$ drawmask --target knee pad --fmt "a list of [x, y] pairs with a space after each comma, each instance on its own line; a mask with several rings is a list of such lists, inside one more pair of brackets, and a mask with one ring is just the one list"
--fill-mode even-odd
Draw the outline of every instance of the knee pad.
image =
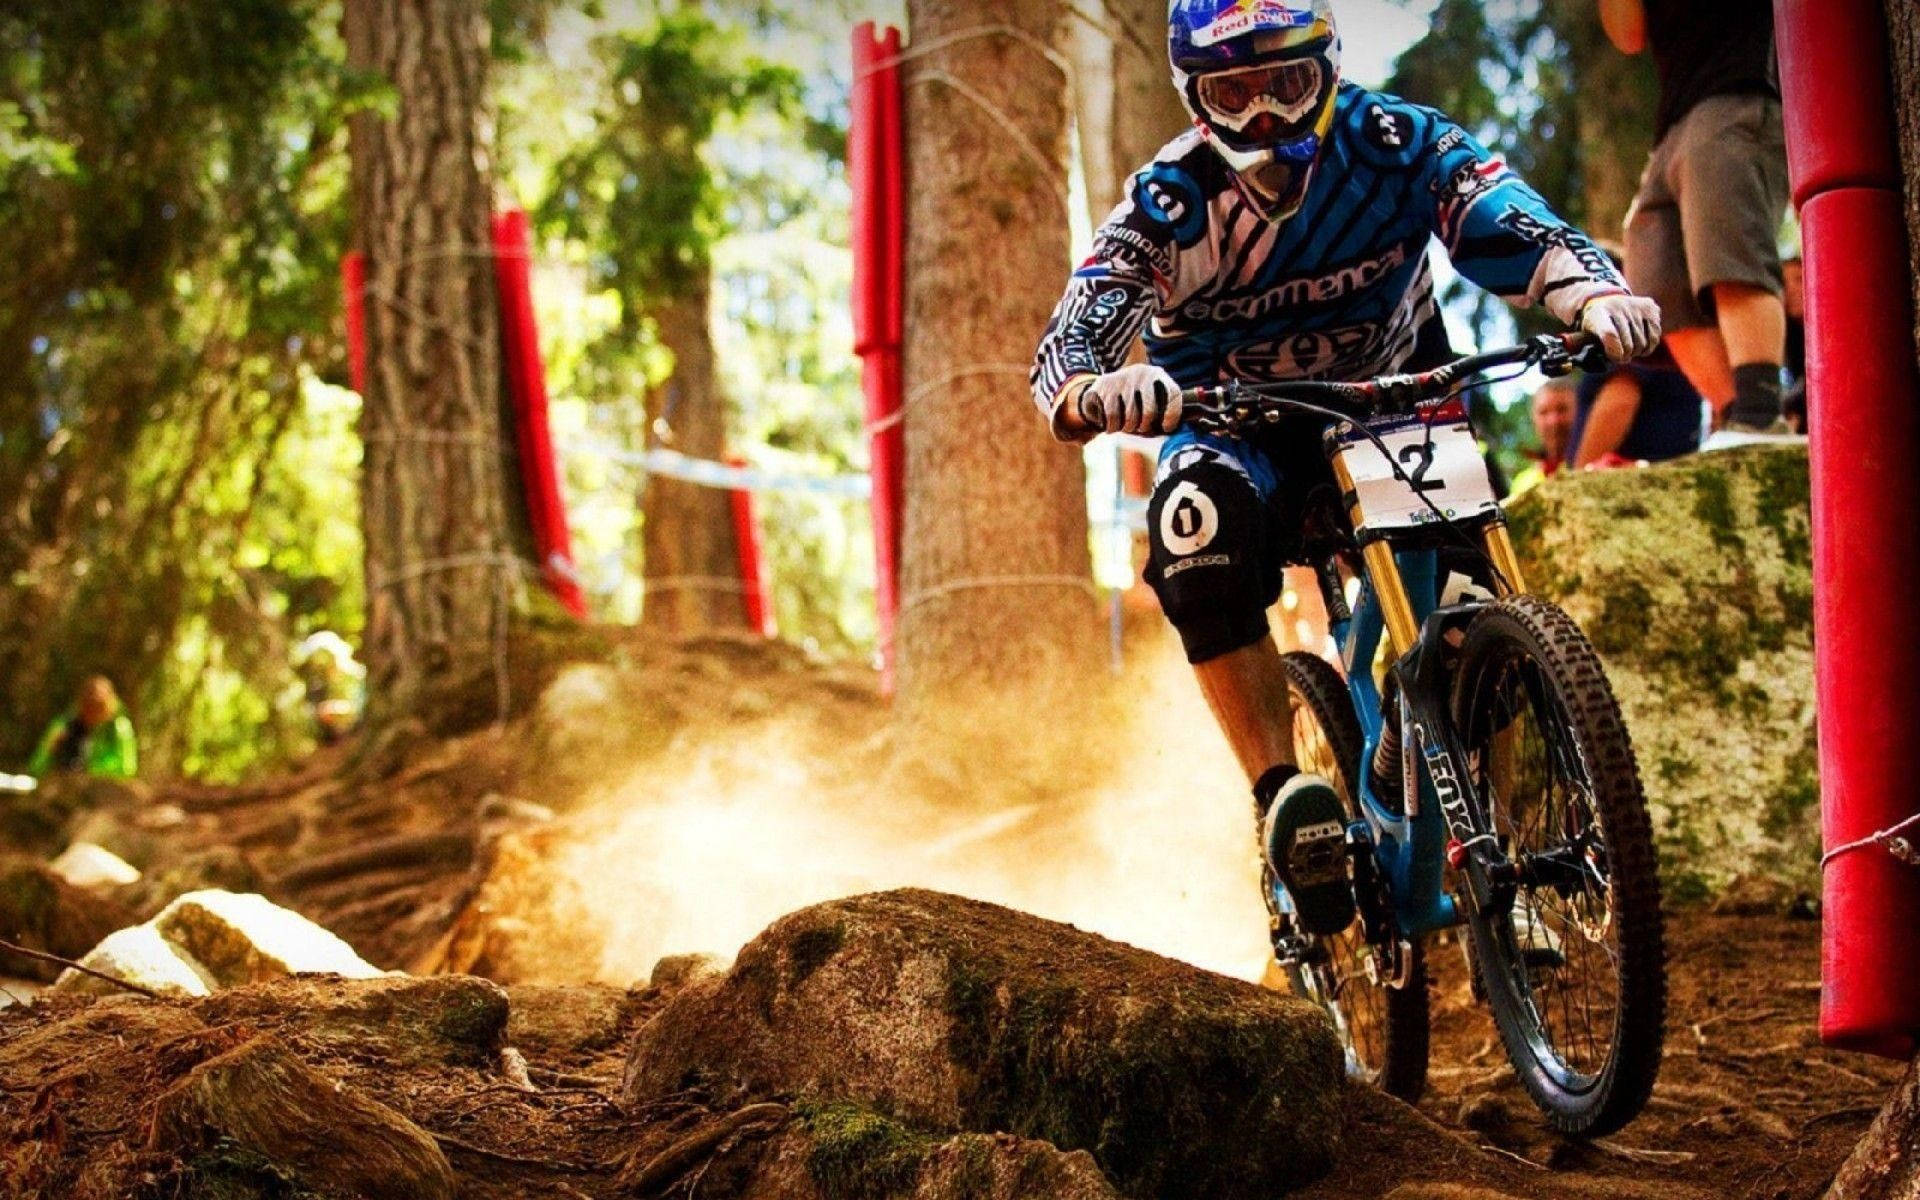
[[1170, 622], [1180, 635], [1189, 661], [1198, 664], [1251, 645], [1269, 634], [1267, 609], [1277, 597], [1280, 579], [1279, 564], [1268, 548], [1270, 515], [1248, 476], [1223, 456], [1210, 451], [1186, 452], [1168, 464], [1175, 468], [1158, 479], [1148, 506], [1149, 563], [1145, 574]]

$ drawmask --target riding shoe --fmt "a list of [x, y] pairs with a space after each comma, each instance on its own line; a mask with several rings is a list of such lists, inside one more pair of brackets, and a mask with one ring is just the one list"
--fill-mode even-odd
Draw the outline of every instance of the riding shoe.
[[1342, 931], [1353, 921], [1356, 910], [1348, 871], [1345, 809], [1332, 785], [1320, 776], [1301, 774], [1290, 779], [1279, 789], [1265, 819], [1264, 845], [1269, 865], [1292, 899], [1300, 926], [1307, 932], [1325, 937]]

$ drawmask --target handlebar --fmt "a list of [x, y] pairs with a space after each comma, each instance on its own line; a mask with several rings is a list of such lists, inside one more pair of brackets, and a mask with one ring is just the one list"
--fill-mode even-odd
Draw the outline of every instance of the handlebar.
[[1332, 417], [1409, 412], [1450, 399], [1460, 384], [1488, 371], [1510, 366], [1536, 366], [1549, 376], [1565, 375], [1576, 369], [1591, 371], [1603, 370], [1607, 360], [1599, 339], [1590, 333], [1539, 334], [1518, 345], [1467, 357], [1423, 373], [1387, 376], [1364, 382], [1291, 381], [1267, 384], [1230, 383], [1182, 391], [1186, 423], [1208, 433], [1234, 433], [1261, 422], [1277, 421], [1288, 410], [1312, 412]]

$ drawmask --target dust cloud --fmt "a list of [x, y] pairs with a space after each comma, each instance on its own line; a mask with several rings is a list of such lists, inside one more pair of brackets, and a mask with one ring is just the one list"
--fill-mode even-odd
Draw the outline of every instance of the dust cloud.
[[860, 892], [910, 886], [948, 891], [1015, 907], [1231, 975], [1256, 979], [1265, 959], [1265, 916], [1258, 896], [1251, 806], [1244, 783], [1179, 655], [1153, 652], [1117, 681], [1098, 713], [1076, 710], [1072, 737], [1051, 739], [1034, 732], [1059, 726], [1000, 695], [971, 706], [966, 728], [932, 745], [894, 746], [883, 712], [871, 712], [864, 728], [845, 728], [844, 714], [783, 710], [778, 701], [758, 720], [692, 722], [646, 760], [609, 774], [570, 824], [576, 831], [552, 864], [580, 895], [582, 918], [600, 924], [605, 946], [597, 976], [620, 984], [643, 978], [662, 955], [701, 951], [728, 958], [775, 918], [807, 905]]

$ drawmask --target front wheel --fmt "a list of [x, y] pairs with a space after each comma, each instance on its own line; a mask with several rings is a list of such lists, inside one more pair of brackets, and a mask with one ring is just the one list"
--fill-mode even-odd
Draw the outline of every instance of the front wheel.
[[1554, 1128], [1566, 1134], [1596, 1136], [1615, 1131], [1636, 1117], [1651, 1093], [1661, 1060], [1666, 996], [1663, 925], [1653, 840], [1631, 742], [1596, 652], [1572, 620], [1557, 607], [1533, 596], [1503, 598], [1473, 619], [1462, 647], [1452, 704], [1470, 783], [1493, 841], [1480, 861], [1492, 863], [1492, 902], [1468, 914], [1478, 971], [1507, 1053], [1527, 1090]]
[[[1404, 978], [1396, 988], [1380, 975], [1374, 952], [1358, 919], [1335, 936], [1312, 939], [1303, 951], [1278, 964], [1292, 993], [1316, 1003], [1331, 1016], [1346, 1054], [1350, 1074], [1410, 1103], [1418, 1100], [1425, 1088], [1429, 1048], [1427, 981], [1422, 947], [1418, 940], [1404, 948]], [[1297, 766], [1303, 772], [1321, 775], [1334, 785], [1351, 820], [1360, 818], [1357, 790], [1364, 739], [1343, 679], [1328, 663], [1314, 655], [1296, 652], [1284, 655]], [[1273, 883], [1269, 877], [1262, 881], [1272, 905]]]

